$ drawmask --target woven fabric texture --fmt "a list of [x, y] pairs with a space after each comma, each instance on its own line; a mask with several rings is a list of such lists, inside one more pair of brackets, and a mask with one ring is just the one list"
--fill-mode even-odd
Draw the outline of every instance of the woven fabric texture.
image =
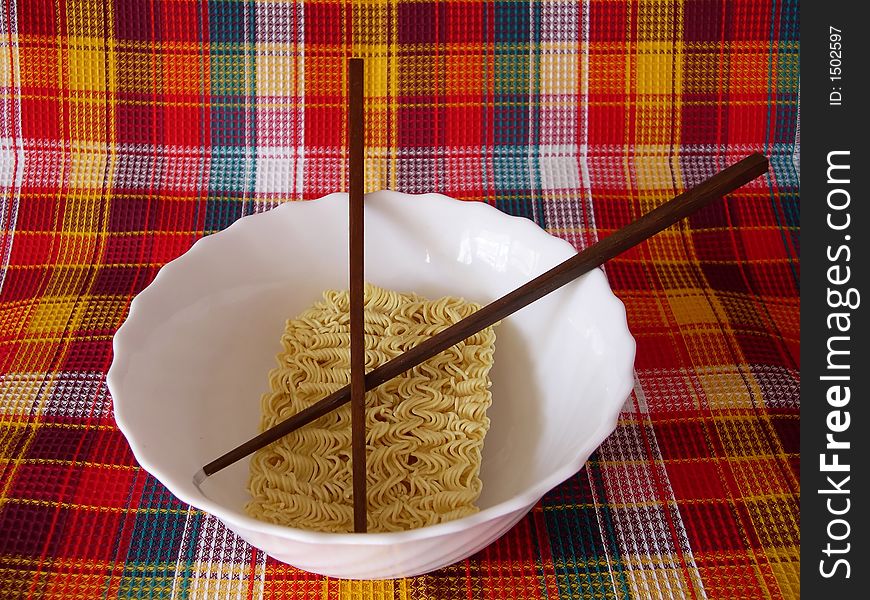
[[[793, 0], [368, 1], [0, 0], [0, 595], [4, 598], [608, 598], [795, 598], [799, 596], [799, 207], [798, 2]], [[607, 265], [606, 274], [625, 306], [637, 343], [636, 384], [615, 431], [581, 471], [545, 496], [535, 509], [503, 538], [465, 561], [418, 578], [378, 582], [335, 581], [296, 570], [243, 543], [213, 518], [181, 503], [137, 464], [114, 422], [105, 376], [112, 359], [111, 341], [132, 300], [166, 262], [185, 252], [197, 239], [280, 202], [314, 198], [345, 187], [344, 60], [352, 54], [368, 58], [367, 188], [443, 193], [524, 216], [580, 249], [752, 151], [770, 156], [770, 173]]]

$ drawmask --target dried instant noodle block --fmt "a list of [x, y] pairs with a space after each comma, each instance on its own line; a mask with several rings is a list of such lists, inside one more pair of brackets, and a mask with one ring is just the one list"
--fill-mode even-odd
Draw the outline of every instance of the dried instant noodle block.
[[[485, 412], [491, 403], [489, 373], [493, 360], [495, 334], [491, 326], [366, 394], [368, 530], [372, 532], [405, 530], [444, 522], [478, 512], [475, 503], [483, 485], [478, 477], [484, 436], [490, 424]], [[299, 528], [345, 533], [353, 530], [351, 423], [350, 404], [338, 409], [257, 452], [251, 461], [247, 512], [258, 519]], [[277, 366], [270, 374], [270, 390], [262, 398], [261, 430], [265, 430], [350, 383], [349, 298], [347, 291], [326, 291], [322, 300], [286, 324]], [[449, 297], [430, 301], [414, 294], [398, 293], [367, 284], [365, 290], [366, 369], [370, 371], [479, 309], [480, 305]]]

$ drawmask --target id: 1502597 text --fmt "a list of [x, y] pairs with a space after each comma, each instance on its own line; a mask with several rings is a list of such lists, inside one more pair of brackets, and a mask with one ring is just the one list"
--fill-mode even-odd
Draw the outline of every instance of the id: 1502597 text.
[[828, 74], [831, 84], [828, 99], [829, 106], [841, 106], [843, 101], [843, 34], [842, 30], [833, 26], [829, 26], [828, 63]]

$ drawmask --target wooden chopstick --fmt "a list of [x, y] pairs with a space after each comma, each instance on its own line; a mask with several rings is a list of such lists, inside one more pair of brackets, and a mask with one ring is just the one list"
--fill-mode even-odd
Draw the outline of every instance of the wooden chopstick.
[[350, 386], [352, 429], [352, 469], [354, 532], [365, 533], [367, 528], [366, 451], [364, 304], [364, 218], [363, 214], [364, 182], [364, 61], [357, 58], [349, 60], [349, 107], [348, 111], [349, 151], [349, 225], [350, 235], [349, 252], [350, 352], [350, 365], [351, 379]]
[[[370, 390], [481, 330], [499, 321], [666, 228], [693, 213], [712, 201], [732, 192], [767, 171], [769, 160], [756, 152], [691, 189], [686, 191], [520, 287], [491, 303], [399, 356], [367, 373], [365, 377], [365, 389]], [[350, 386], [346, 386], [320, 401], [256, 436], [204, 466], [195, 478], [204, 479], [250, 454], [346, 403], [350, 395]]]

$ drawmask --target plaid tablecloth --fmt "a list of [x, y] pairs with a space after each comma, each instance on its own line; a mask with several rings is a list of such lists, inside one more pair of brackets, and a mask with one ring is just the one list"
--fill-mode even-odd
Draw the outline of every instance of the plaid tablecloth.
[[[0, 16], [0, 598], [411, 598], [791, 598], [799, 596], [798, 4], [795, 0], [551, 1], [315, 1], [1, 0]], [[375, 583], [331, 580], [293, 569], [248, 546], [212, 518], [179, 502], [137, 464], [115, 423], [104, 376], [112, 360], [111, 340], [132, 299], [168, 260], [242, 216], [290, 200], [309, 199], [345, 187], [344, 61], [351, 53], [369, 58], [367, 188], [441, 192], [527, 217], [580, 249], [753, 150], [771, 157], [770, 174], [606, 266], [612, 288], [625, 303], [637, 343], [636, 384], [615, 431], [580, 472], [558, 487], [502, 539], [466, 561], [418, 578]]]

